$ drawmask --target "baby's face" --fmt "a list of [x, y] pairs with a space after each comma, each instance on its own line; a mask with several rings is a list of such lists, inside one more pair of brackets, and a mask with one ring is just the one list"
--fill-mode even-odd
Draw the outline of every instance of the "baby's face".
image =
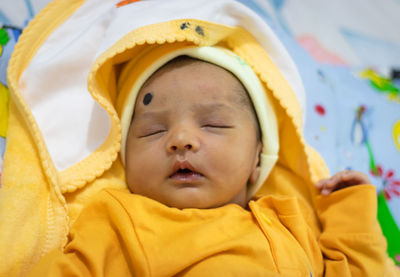
[[167, 65], [151, 77], [141, 89], [136, 102], [134, 114], [127, 138], [126, 157], [126, 175], [128, 185], [132, 192], [151, 198], [171, 207], [184, 208], [214, 208], [230, 203], [234, 203], [246, 206], [246, 188], [248, 181], [253, 182], [258, 178], [258, 157], [262, 146], [257, 138], [254, 115], [240, 101], [240, 94], [245, 92], [240, 83], [232, 74], [217, 66], [199, 61], [184, 61]]

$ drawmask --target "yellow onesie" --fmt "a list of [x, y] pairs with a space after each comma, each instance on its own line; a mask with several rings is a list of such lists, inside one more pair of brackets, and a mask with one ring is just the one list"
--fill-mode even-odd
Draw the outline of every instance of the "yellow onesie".
[[[68, 243], [63, 252], [56, 250], [44, 258], [30, 276], [241, 276], [384, 276], [387, 255], [384, 248], [386, 244], [375, 216], [377, 207], [374, 185], [360, 185], [337, 191], [328, 196], [318, 196], [317, 201], [318, 217], [322, 223], [322, 233], [317, 237], [311, 227], [310, 215], [302, 202], [295, 197], [273, 196], [266, 196], [250, 201], [248, 210], [236, 204], [230, 204], [216, 209], [181, 209], [171, 208], [151, 199], [125, 191], [107, 190], [100, 193], [84, 209], [71, 229]], [[371, 203], [365, 208], [364, 202]]]

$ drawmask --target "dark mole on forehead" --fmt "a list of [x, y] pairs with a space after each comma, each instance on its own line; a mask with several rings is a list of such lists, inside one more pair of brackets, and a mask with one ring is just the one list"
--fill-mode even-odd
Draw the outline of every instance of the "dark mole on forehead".
[[153, 97], [152, 93], [146, 93], [143, 99], [143, 103], [144, 105], [148, 105], [151, 101]]

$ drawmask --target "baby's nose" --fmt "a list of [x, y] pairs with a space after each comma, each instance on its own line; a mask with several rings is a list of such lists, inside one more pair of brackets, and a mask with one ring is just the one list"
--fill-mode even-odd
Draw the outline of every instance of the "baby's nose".
[[182, 147], [179, 147], [175, 145], [171, 145], [170, 147], [172, 151], [175, 151], [179, 149], [185, 149], [190, 150], [192, 149], [192, 145], [191, 144], [187, 144]]
[[196, 152], [199, 148], [200, 144], [198, 137], [196, 135], [193, 130], [186, 129], [182, 128], [179, 129], [172, 132], [167, 144], [167, 151], [172, 154], [181, 151], [192, 151]]

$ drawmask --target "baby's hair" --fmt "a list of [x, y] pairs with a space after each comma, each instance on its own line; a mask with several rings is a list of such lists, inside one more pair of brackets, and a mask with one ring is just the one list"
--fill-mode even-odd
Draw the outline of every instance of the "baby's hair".
[[[229, 71], [221, 67], [219, 67], [230, 73], [234, 78], [238, 80], [240, 87], [237, 87], [235, 96], [232, 99], [235, 103], [243, 107], [252, 114], [254, 121], [256, 132], [256, 137], [259, 142], [261, 139], [261, 133], [258, 118], [256, 113], [252, 102], [246, 89], [237, 77]], [[183, 65], [200, 62], [201, 63], [208, 63], [208, 62], [198, 59], [186, 55], [182, 55], [173, 59], [165, 64], [156, 71], [152, 75], [144, 84], [143, 87], [145, 87], [148, 81], [155, 75], [164, 68], [173, 65]], [[218, 66], [210, 62], [209, 64], [216, 66]]]

